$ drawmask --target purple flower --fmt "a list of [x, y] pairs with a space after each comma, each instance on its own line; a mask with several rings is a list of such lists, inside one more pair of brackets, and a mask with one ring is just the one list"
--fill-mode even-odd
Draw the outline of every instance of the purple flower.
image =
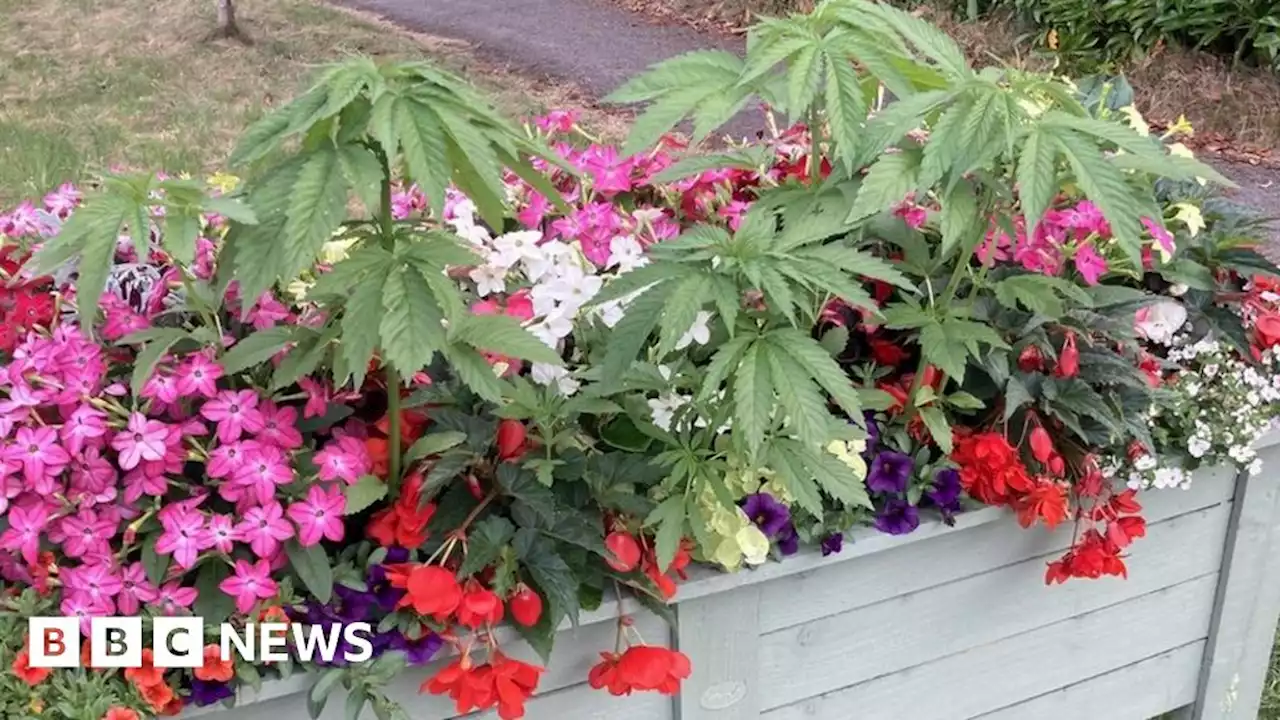
[[799, 550], [799, 537], [792, 522], [788, 522], [776, 538], [777, 546], [781, 554], [785, 556], [794, 555]]
[[950, 523], [954, 515], [962, 510], [959, 499], [961, 492], [960, 476], [957, 470], [949, 468], [944, 468], [935, 473], [933, 487], [923, 495], [927, 500], [938, 507], [942, 514], [944, 521]]
[[207, 706], [217, 703], [234, 696], [234, 691], [229, 683], [211, 682], [202, 681], [197, 679], [191, 679], [191, 694], [189, 698], [189, 702], [198, 706]]
[[900, 493], [905, 491], [913, 470], [913, 461], [909, 456], [902, 453], [885, 450], [876, 455], [872, 463], [866, 482], [867, 487], [872, 491], [888, 493]]
[[889, 499], [875, 517], [875, 527], [882, 532], [893, 535], [900, 535], [912, 533], [919, 525], [918, 510], [903, 499]]
[[867, 435], [866, 446], [866, 452], [873, 452], [878, 444], [880, 437], [880, 432], [876, 422], [874, 413], [870, 411], [864, 411], [864, 421], [866, 428]]
[[405, 652], [409, 666], [415, 666], [427, 664], [442, 646], [443, 642], [439, 636], [432, 632], [427, 632], [421, 638], [414, 640], [400, 634], [392, 640], [391, 648]]
[[743, 500], [742, 510], [755, 525], [768, 537], [776, 537], [788, 524], [790, 520], [790, 513], [787, 507], [765, 492], [749, 495]]
[[843, 534], [838, 532], [827, 536], [821, 542], [821, 552], [824, 557], [841, 552], [843, 544]]

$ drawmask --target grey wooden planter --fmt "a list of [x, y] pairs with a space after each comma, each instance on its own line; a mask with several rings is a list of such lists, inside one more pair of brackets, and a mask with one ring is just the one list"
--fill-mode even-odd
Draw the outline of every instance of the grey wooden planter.
[[[733, 575], [701, 570], [678, 593], [676, 629], [648, 613], [636, 613], [637, 627], [648, 643], [670, 643], [690, 655], [695, 671], [676, 699], [648, 693], [617, 699], [584, 684], [589, 669], [614, 642], [615, 603], [584, 615], [580, 628], [563, 630], [538, 695], [527, 707], [529, 720], [874, 720], [982, 719], [987, 720], [1141, 720], [1173, 711], [1181, 718], [1255, 720], [1280, 605], [1280, 540], [1277, 487], [1280, 482], [1280, 436], [1261, 442], [1264, 472], [1255, 479], [1211, 471], [1199, 472], [1191, 489], [1141, 493], [1149, 533], [1132, 547], [1128, 580], [1111, 578], [1045, 587], [1044, 567], [1070, 544], [1072, 529], [1023, 531], [1005, 510], [987, 509], [961, 516], [954, 527], [928, 523], [908, 537], [859, 532], [838, 556], [807, 554]], [[238, 709], [196, 713], [210, 720], [305, 720], [305, 677], [267, 685], [259, 695], [242, 697]], [[450, 701], [416, 693], [428, 671], [407, 672], [392, 689], [415, 720], [454, 717]], [[342, 697], [334, 696], [323, 718], [341, 719]], [[511, 654], [533, 660], [528, 648], [512, 642]]]

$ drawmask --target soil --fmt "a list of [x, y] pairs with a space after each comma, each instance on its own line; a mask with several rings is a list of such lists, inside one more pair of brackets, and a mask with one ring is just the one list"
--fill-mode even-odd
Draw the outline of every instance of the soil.
[[[654, 11], [672, 5], [660, 2], [627, 0], [379, 0], [335, 0], [341, 4], [376, 14], [411, 30], [467, 41], [479, 55], [573, 84], [600, 98], [654, 63], [696, 49], [717, 48], [742, 53], [746, 43], [739, 32], [722, 24], [682, 22], [678, 13]], [[1280, 165], [1268, 148], [1251, 147], [1241, 151], [1241, 144], [1228, 139], [1218, 143], [1198, 143], [1201, 154], [1241, 187], [1227, 191], [1238, 201], [1252, 206], [1271, 217], [1280, 218]], [[757, 113], [746, 112], [733, 120], [723, 131], [736, 136], [751, 135], [763, 126]], [[1272, 224], [1272, 240], [1280, 250], [1280, 224]], [[970, 45], [961, 32], [961, 42]]]

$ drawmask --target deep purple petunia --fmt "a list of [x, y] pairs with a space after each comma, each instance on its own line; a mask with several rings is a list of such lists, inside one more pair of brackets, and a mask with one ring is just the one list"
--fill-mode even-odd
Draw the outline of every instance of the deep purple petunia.
[[882, 532], [893, 535], [900, 535], [912, 533], [919, 525], [919, 517], [917, 509], [904, 500], [895, 498], [887, 501], [875, 517], [875, 527]]
[[792, 522], [788, 522], [776, 538], [777, 546], [781, 554], [785, 556], [794, 555], [799, 549], [799, 537]]
[[842, 551], [844, 538], [842, 533], [837, 532], [827, 536], [821, 542], [821, 552], [824, 557], [833, 554], [837, 554]]
[[408, 638], [401, 634], [392, 640], [391, 648], [405, 652], [409, 666], [415, 666], [427, 664], [443, 645], [442, 639], [433, 632], [427, 632], [421, 638], [414, 640]]
[[234, 691], [229, 683], [208, 682], [192, 678], [191, 683], [191, 693], [188, 699], [188, 703], [200, 706], [207, 706], [217, 703], [234, 696]]
[[867, 488], [877, 492], [890, 493], [900, 493], [905, 491], [913, 470], [914, 464], [910, 456], [897, 452], [886, 450], [876, 455], [871, 465], [866, 481]]
[[776, 537], [790, 523], [790, 512], [786, 505], [779, 502], [767, 493], [758, 493], [746, 496], [743, 501], [742, 509], [749, 519], [767, 536], [771, 538]]
[[874, 452], [878, 444], [880, 436], [879, 428], [876, 422], [874, 413], [870, 411], [864, 411], [864, 421], [867, 434], [865, 455], [869, 454]]
[[960, 496], [962, 491], [959, 471], [949, 468], [940, 469], [935, 475], [932, 488], [923, 495], [927, 500], [939, 508], [944, 520], [950, 523], [954, 515], [961, 511]]

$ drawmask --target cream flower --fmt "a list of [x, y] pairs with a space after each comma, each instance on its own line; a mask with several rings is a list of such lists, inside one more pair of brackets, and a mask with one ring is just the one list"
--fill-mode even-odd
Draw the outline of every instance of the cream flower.
[[770, 541], [759, 528], [753, 524], [749, 524], [738, 531], [735, 538], [744, 558], [745, 562], [751, 565], [759, 565], [765, 562], [768, 558], [770, 547]]
[[1146, 137], [1150, 135], [1150, 127], [1134, 105], [1130, 105], [1119, 109], [1126, 117], [1129, 127], [1142, 136]]
[[1184, 222], [1193, 238], [1202, 230], [1206, 227], [1203, 216], [1199, 208], [1189, 203], [1184, 202], [1175, 204], [1172, 207], [1176, 209], [1175, 219]]

